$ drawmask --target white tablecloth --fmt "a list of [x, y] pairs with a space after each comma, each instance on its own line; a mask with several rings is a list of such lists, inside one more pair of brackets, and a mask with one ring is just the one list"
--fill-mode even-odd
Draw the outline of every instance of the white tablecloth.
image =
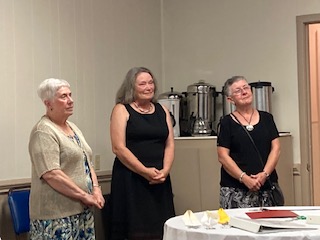
[[[285, 231], [270, 233], [253, 233], [235, 228], [217, 224], [215, 229], [207, 229], [203, 226], [196, 228], [190, 228], [185, 225], [182, 219], [182, 216], [177, 216], [166, 221], [164, 228], [164, 240], [254, 240], [258, 239], [261, 240], [320, 240], [320, 225], [307, 225], [318, 229], [314, 230], [303, 230]], [[313, 206], [307, 207], [306, 206], [300, 207], [289, 207], [273, 207], [267, 209], [289, 209], [301, 216], [316, 215], [320, 215], [320, 207]], [[225, 210], [229, 216], [248, 218], [250, 218], [244, 213], [250, 211], [257, 211], [259, 208], [247, 208], [245, 209], [235, 209]], [[205, 212], [199, 212], [195, 214], [199, 221]], [[293, 220], [301, 223], [305, 223], [305, 220]]]

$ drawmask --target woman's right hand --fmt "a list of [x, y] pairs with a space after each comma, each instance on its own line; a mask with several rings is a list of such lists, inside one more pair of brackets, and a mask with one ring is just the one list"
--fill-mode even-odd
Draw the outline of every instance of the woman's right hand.
[[83, 190], [72, 181], [62, 170], [58, 169], [54, 169], [42, 175], [42, 178], [54, 189], [64, 195], [71, 198], [75, 199], [80, 202], [81, 202], [86, 206], [90, 206], [88, 207], [94, 206], [100, 209], [102, 209], [101, 208], [96, 199], [93, 195], [89, 194]]
[[163, 175], [161, 171], [153, 167], [146, 167], [142, 174], [141, 175], [151, 184], [155, 184], [164, 182], [163, 181], [163, 177], [160, 177]]
[[88, 207], [92, 207], [93, 206], [99, 209], [102, 209], [102, 207], [98, 202], [97, 200], [93, 195], [86, 193], [81, 200], [84, 205]]
[[261, 182], [257, 178], [252, 176], [244, 175], [242, 179], [242, 181], [250, 191], [259, 191], [262, 186]]

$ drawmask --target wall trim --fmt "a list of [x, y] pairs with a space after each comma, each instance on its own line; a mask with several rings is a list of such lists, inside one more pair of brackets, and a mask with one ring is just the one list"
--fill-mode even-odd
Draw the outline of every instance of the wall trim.
[[[3, 180], [0, 181], [0, 193], [6, 193], [8, 192], [10, 188], [17, 187], [30, 187], [31, 183], [31, 178], [20, 178], [22, 179]], [[111, 182], [112, 174], [112, 172], [110, 171], [96, 171], [96, 173], [99, 183], [110, 182]]]

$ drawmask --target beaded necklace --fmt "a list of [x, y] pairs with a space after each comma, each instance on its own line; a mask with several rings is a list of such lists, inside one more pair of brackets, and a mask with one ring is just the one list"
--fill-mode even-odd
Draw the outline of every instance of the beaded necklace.
[[143, 113], [149, 113], [151, 111], [152, 107], [151, 101], [150, 104], [149, 109], [145, 109], [141, 108], [135, 101], [133, 103], [138, 110]]

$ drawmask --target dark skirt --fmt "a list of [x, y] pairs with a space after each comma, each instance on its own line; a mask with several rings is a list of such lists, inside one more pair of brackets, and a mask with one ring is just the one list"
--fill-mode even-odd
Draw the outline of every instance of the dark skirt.
[[173, 196], [170, 178], [170, 176], [168, 176], [165, 182], [161, 184], [150, 185], [146, 179], [139, 175], [131, 171], [123, 165], [120, 161], [116, 159], [114, 164], [111, 187], [111, 192], [107, 208], [109, 208], [109, 218], [108, 231], [109, 239], [130, 239], [149, 240], [162, 239], [163, 233], [164, 222], [175, 215], [173, 201]]

